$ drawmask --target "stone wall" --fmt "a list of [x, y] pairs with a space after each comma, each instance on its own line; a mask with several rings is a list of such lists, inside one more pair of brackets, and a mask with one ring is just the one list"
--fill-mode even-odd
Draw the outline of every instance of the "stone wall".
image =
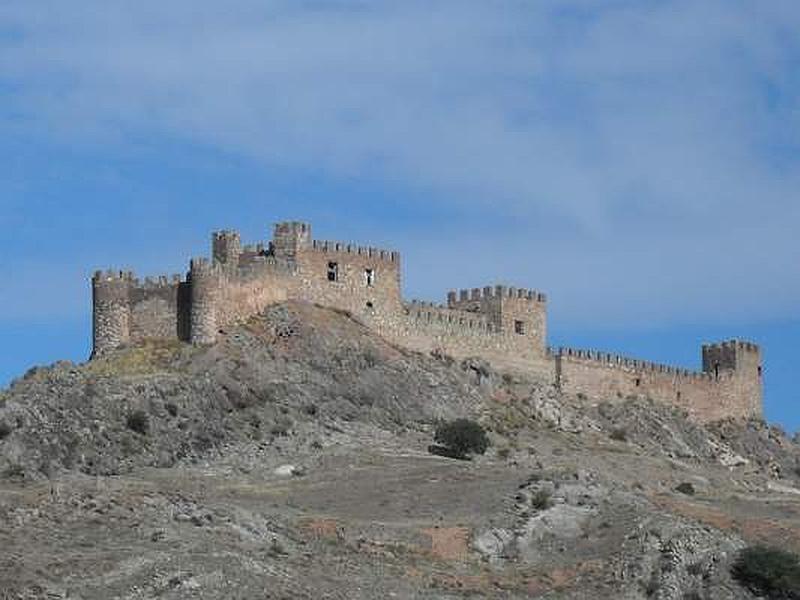
[[233, 273], [223, 273], [219, 280], [220, 288], [216, 299], [217, 305], [217, 326], [221, 328], [245, 321], [253, 316], [262, 312], [267, 306], [288, 300], [297, 285], [293, 270], [286, 264], [271, 258], [263, 257], [259, 261], [255, 261]]
[[[170, 279], [163, 276], [157, 279], [147, 279], [141, 284], [135, 280], [131, 286], [129, 299], [130, 307], [130, 337], [133, 341], [147, 338], [176, 338], [188, 341], [185, 323], [189, 306], [185, 304], [185, 298], [178, 293], [182, 284], [180, 275], [173, 275]], [[179, 302], [179, 298], [184, 300], [183, 305]]]
[[371, 323], [383, 336], [400, 345], [420, 352], [447, 355], [459, 360], [470, 357], [484, 358], [496, 368], [507, 371], [515, 371], [535, 375], [554, 382], [554, 364], [539, 347], [535, 339], [499, 331], [486, 315], [466, 310], [453, 309], [430, 303], [414, 301], [405, 305], [403, 312], [395, 317]]
[[759, 416], [761, 412], [761, 393], [760, 376], [755, 369], [751, 372], [728, 369], [713, 373], [683, 369], [632, 359], [611, 354], [564, 348], [554, 354], [556, 384], [563, 392], [573, 395], [581, 395], [597, 401], [616, 401], [633, 397], [648, 398], [682, 407], [695, 419], [704, 421], [718, 419], [728, 416]]

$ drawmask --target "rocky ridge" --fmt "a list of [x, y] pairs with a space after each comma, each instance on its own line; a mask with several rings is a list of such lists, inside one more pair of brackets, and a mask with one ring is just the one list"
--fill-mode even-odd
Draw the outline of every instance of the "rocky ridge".
[[[729, 577], [729, 564], [746, 544], [764, 541], [800, 551], [800, 447], [779, 429], [758, 421], [696, 424], [675, 408], [639, 401], [588, 403], [518, 374], [495, 372], [486, 362], [416, 354], [383, 341], [346, 313], [298, 303], [272, 307], [262, 316], [223, 334], [218, 343], [205, 349], [153, 341], [126, 348], [82, 366], [65, 363], [31, 370], [0, 394], [0, 598], [477, 598], [754, 598]], [[474, 418], [489, 430], [492, 446], [485, 456], [462, 462], [427, 453], [436, 422], [457, 417]]]

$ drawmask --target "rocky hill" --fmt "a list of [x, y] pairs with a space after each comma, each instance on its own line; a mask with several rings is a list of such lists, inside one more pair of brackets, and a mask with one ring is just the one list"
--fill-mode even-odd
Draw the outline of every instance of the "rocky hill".
[[[381, 340], [348, 314], [305, 304], [276, 305], [244, 326], [224, 332], [215, 346], [201, 348], [152, 342], [126, 348], [85, 365], [62, 363], [29, 371], [0, 394], [0, 598], [283, 598], [287, 599], [624, 598], [756, 598], [730, 577], [730, 566], [742, 548], [761, 542], [800, 552], [800, 445], [764, 422], [728, 421], [701, 427], [674, 409], [651, 402], [617, 401], [593, 405], [516, 374], [495, 372], [484, 362], [413, 353]], [[484, 455], [465, 462], [429, 453], [436, 423], [459, 417], [474, 419], [487, 428], [492, 445]]]

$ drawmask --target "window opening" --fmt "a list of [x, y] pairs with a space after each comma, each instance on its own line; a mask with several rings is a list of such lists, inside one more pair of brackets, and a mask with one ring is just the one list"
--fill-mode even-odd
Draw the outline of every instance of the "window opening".
[[641, 385], [641, 378], [636, 377], [638, 378], [635, 379], [635, 385], [636, 387], [640, 387]]
[[758, 366], [757, 369], [758, 378], [762, 376], [762, 366]]
[[514, 330], [516, 334], [523, 335], [525, 334], [525, 325], [524, 321], [516, 320], [514, 323]]
[[334, 262], [329, 262], [328, 265], [327, 277], [329, 282], [334, 282], [338, 281], [339, 277], [338, 263]]
[[366, 303], [366, 307], [370, 309], [374, 308], [374, 306], [373, 302], [369, 301], [367, 302]]
[[370, 287], [374, 286], [375, 282], [375, 269], [366, 269], [364, 274], [365, 276], [365, 284]]

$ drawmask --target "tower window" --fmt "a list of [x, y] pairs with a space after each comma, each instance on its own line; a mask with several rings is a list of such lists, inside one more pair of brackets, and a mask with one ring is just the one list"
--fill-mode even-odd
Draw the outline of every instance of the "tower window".
[[641, 385], [641, 378], [637, 377], [635, 380], [635, 385], [636, 387], [640, 387]]
[[335, 282], [339, 280], [339, 272], [338, 263], [334, 262], [329, 262], [328, 264], [327, 277], [329, 282]]
[[758, 366], [757, 369], [758, 378], [762, 376], [762, 366]]
[[516, 320], [515, 319], [514, 326], [514, 330], [516, 334], [521, 335], [525, 335], [525, 325], [524, 321]]
[[365, 281], [366, 286], [370, 287], [374, 286], [375, 282], [375, 269], [365, 269], [364, 275]]

